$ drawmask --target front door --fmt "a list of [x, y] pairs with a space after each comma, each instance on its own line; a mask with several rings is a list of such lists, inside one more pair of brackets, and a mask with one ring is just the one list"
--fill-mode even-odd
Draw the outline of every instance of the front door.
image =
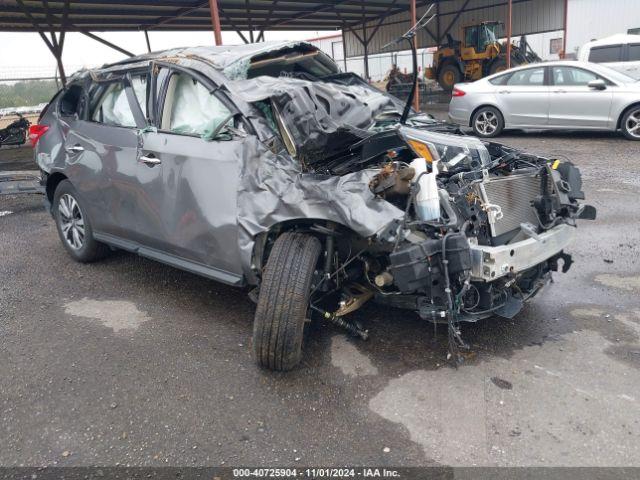
[[141, 147], [137, 164], [137, 176], [143, 196], [140, 203], [138, 225], [142, 234], [141, 243], [150, 249], [160, 251], [173, 256], [172, 262], [184, 260], [215, 269], [220, 280], [235, 283], [242, 272], [239, 255], [236, 199], [239, 179], [240, 157], [243, 148], [244, 136], [226, 130], [226, 126], [233, 126], [233, 108], [224, 97], [211, 92], [209, 87], [182, 71], [173, 71], [163, 76], [165, 80], [158, 90], [164, 92], [163, 97], [158, 99], [157, 131], [144, 131], [141, 136]]
[[[599, 128], [606, 129], [609, 125], [609, 118], [613, 96], [614, 85], [592, 72], [581, 68], [568, 66], [552, 66], [551, 71], [552, 85], [549, 118], [549, 125], [567, 128]], [[609, 85], [603, 90], [588, 87], [589, 81], [603, 79]]]

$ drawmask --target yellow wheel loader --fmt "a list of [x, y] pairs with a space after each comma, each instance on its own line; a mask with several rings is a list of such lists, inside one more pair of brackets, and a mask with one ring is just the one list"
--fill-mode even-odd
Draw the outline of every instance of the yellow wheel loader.
[[[432, 67], [425, 70], [425, 78], [436, 79], [444, 90], [451, 91], [456, 83], [467, 81], [474, 81], [484, 77], [507, 69], [507, 43], [498, 40], [502, 34], [503, 23], [495, 21], [488, 21], [475, 24], [465, 25], [461, 27], [460, 37], [462, 41], [454, 40], [451, 35], [447, 33], [447, 44], [440, 46], [434, 54]], [[511, 43], [511, 67], [541, 61], [540, 57], [532, 50], [523, 35], [519, 44]]]

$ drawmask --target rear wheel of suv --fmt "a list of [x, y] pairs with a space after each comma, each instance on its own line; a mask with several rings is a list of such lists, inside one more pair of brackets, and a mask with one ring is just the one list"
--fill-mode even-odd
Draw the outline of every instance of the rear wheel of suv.
[[484, 138], [491, 138], [500, 134], [504, 128], [504, 120], [501, 113], [496, 108], [487, 106], [479, 109], [473, 116], [471, 125], [475, 135]]
[[310, 235], [298, 233], [283, 233], [275, 242], [267, 262], [263, 277], [254, 321], [253, 336], [253, 348], [256, 361], [260, 366], [277, 371], [287, 371], [295, 367], [301, 361], [304, 325], [308, 315], [311, 284], [321, 251], [321, 243], [317, 238]]
[[640, 105], [630, 108], [624, 115], [621, 122], [621, 129], [626, 138], [633, 140], [640, 141]]
[[104, 257], [109, 251], [109, 247], [95, 240], [93, 236], [92, 224], [87, 214], [87, 210], [73, 185], [67, 180], [63, 180], [58, 185], [55, 191], [53, 202], [53, 212], [59, 236], [64, 247], [74, 260], [84, 263], [96, 261]]

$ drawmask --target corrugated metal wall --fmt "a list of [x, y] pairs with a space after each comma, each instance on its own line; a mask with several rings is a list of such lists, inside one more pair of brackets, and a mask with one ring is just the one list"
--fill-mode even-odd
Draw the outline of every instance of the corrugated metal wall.
[[[440, 2], [440, 33], [443, 39], [447, 28], [456, 40], [459, 35], [459, 26], [468, 23], [489, 20], [496, 20], [506, 22], [507, 10], [507, 4], [505, 0], [450, 0]], [[529, 34], [563, 29], [564, 9], [564, 0], [513, 0], [513, 35]], [[409, 21], [410, 16], [408, 12], [388, 17], [371, 40], [369, 46], [369, 54], [379, 53], [384, 45], [406, 32], [410, 26]], [[423, 29], [418, 36], [418, 47], [424, 47], [435, 46], [438, 33], [437, 23], [435, 19], [428, 26], [432, 36]], [[348, 57], [364, 55], [363, 46], [352, 32], [346, 31], [345, 36]], [[369, 33], [377, 26], [378, 22], [367, 23], [366, 29]], [[389, 48], [384, 51], [401, 50], [406, 49], [406, 44]], [[360, 36], [364, 38], [362, 26], [355, 28]], [[419, 18], [428, 7], [417, 9]], [[458, 16], [458, 12], [463, 9], [467, 10]], [[435, 6], [430, 13], [436, 12]], [[640, 0], [628, 0], [636, 3]]]
[[569, 10], [567, 34], [567, 52], [573, 52], [592, 39], [601, 39], [617, 33], [627, 33], [628, 29], [640, 28], [640, 0], [569, 0]]

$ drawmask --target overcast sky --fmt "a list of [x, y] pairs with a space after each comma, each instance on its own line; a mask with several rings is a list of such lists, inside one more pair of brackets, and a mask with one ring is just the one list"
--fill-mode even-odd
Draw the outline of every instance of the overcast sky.
[[[0, 69], [4, 74], [13, 67], [20, 71], [44, 68], [55, 68], [55, 60], [42, 40], [37, 33], [0, 33]], [[124, 55], [85, 36], [77, 33], [69, 33], [66, 37], [63, 56], [64, 63], [74, 69], [81, 66], [95, 66], [123, 59]], [[172, 47], [204, 45], [214, 45], [213, 31], [204, 32], [149, 32], [152, 50], [160, 50]], [[147, 49], [143, 32], [95, 32], [99, 36], [136, 54], [145, 53]], [[301, 40], [340, 33], [333, 31], [307, 31], [303, 32], [265, 32], [265, 40]], [[235, 32], [223, 32], [223, 43], [228, 44], [243, 43]]]

